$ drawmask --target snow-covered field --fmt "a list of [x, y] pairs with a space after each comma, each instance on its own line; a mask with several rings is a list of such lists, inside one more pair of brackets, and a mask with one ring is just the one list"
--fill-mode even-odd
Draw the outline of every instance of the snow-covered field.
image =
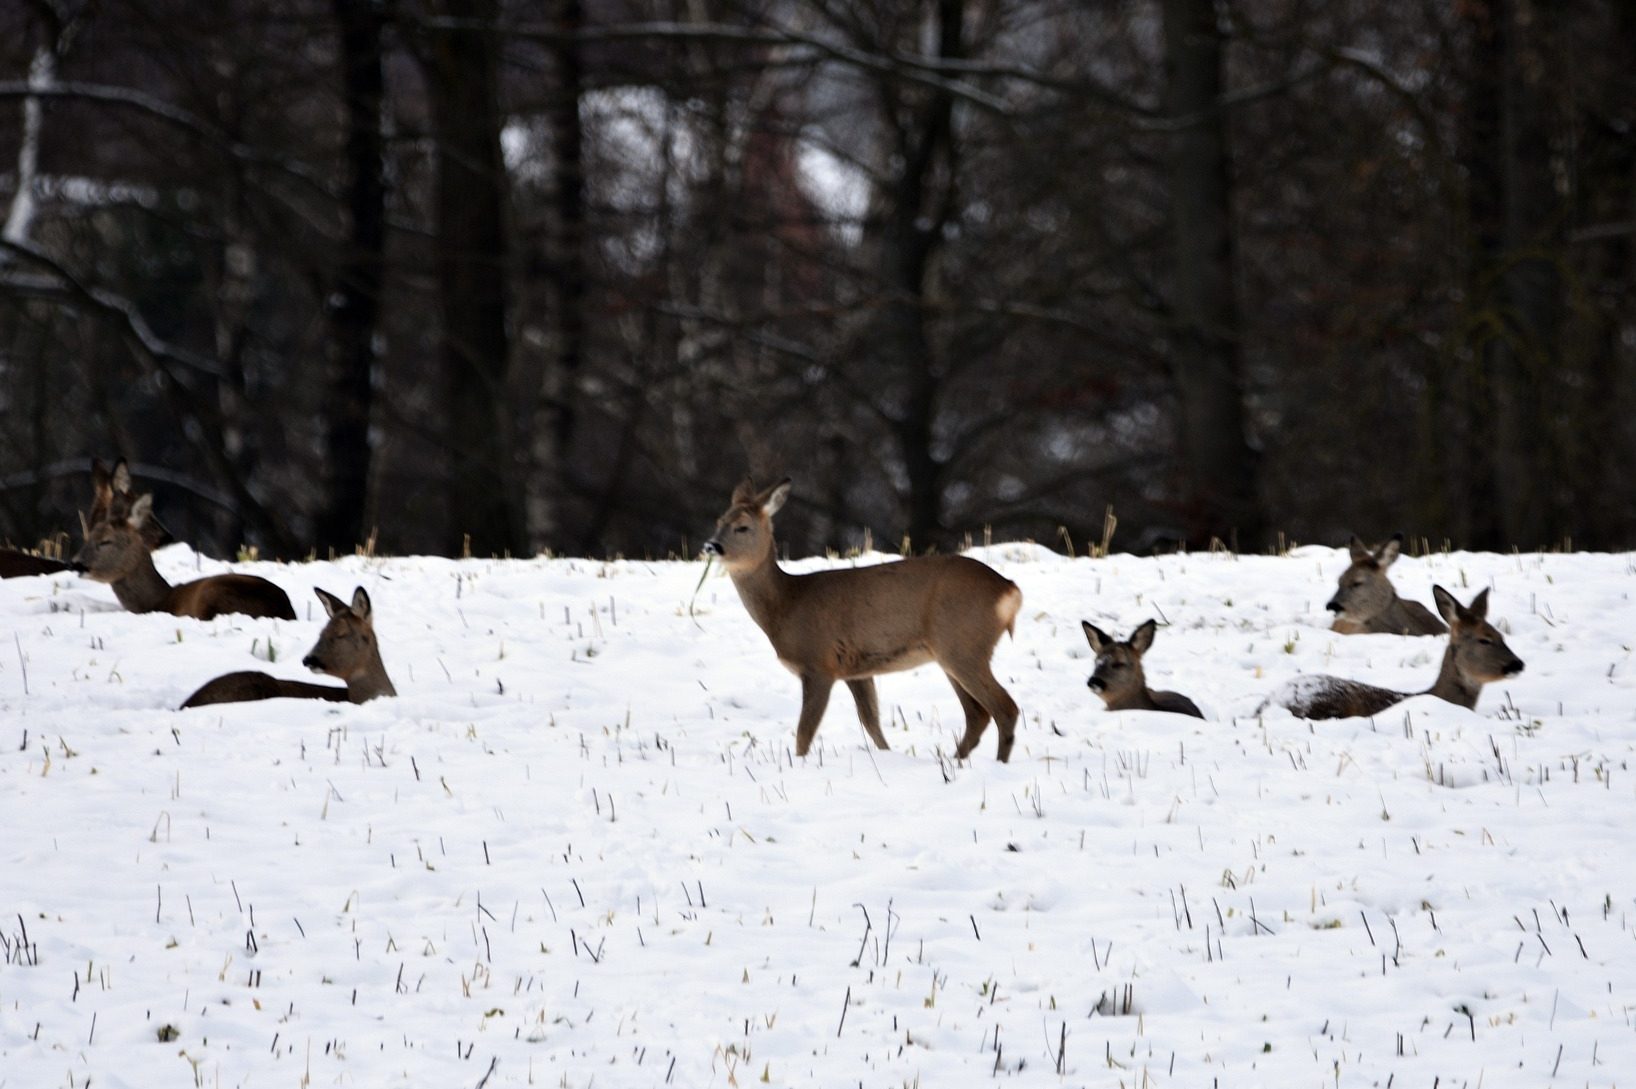
[[[959, 704], [935, 667], [879, 681], [891, 752], [868, 749], [845, 690], [838, 688], [812, 758], [792, 760], [798, 690], [719, 573], [692, 599], [701, 564], [395, 559], [243, 566], [286, 587], [303, 620], [189, 620], [118, 612], [108, 588], [66, 575], [0, 583], [0, 1086], [778, 1086], [955, 1087], [995, 1081], [1070, 1086], [1468, 1087], [1612, 1086], [1636, 1082], [1636, 602], [1636, 557], [1449, 555], [1399, 561], [1391, 573], [1401, 592], [1427, 603], [1435, 580], [1463, 599], [1492, 585], [1491, 614], [1528, 670], [1486, 691], [1475, 713], [1420, 697], [1371, 722], [1252, 717], [1262, 697], [1297, 672], [1327, 671], [1402, 688], [1430, 685], [1444, 640], [1330, 635], [1324, 610], [1345, 552], [1307, 547], [1286, 558], [1065, 559], [1029, 545], [979, 552], [1025, 591], [1015, 640], [1001, 641], [994, 670], [1025, 709], [1012, 764], [995, 763], [993, 730], [968, 766], [952, 764]], [[372, 594], [381, 648], [401, 697], [358, 706], [283, 701], [173, 711], [206, 678], [245, 667], [311, 680], [298, 664], [322, 625], [313, 585], [347, 596], [360, 583]], [[1105, 711], [1089, 691], [1082, 617], [1123, 638], [1148, 615], [1166, 621], [1147, 660], [1149, 683], [1191, 695], [1209, 720]], [[172, 579], [226, 569], [176, 545], [158, 557]]]

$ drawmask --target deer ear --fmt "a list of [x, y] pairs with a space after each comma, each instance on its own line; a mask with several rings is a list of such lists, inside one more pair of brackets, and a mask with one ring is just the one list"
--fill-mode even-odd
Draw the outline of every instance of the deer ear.
[[140, 530], [152, 514], [153, 497], [151, 493], [145, 493], [129, 505], [128, 523], [132, 528]]
[[1132, 648], [1139, 656], [1144, 654], [1151, 648], [1156, 632], [1156, 623], [1155, 619], [1149, 619], [1137, 628], [1129, 641]]
[[1434, 601], [1443, 619], [1451, 625], [1461, 622], [1469, 616], [1466, 609], [1446, 590], [1439, 586], [1434, 585], [1433, 590]]
[[1373, 558], [1373, 554], [1360, 538], [1353, 534], [1348, 545], [1351, 562], [1359, 563]]
[[792, 487], [792, 482], [788, 477], [769, 488], [759, 499], [759, 503], [764, 513], [770, 517], [777, 513], [785, 503]]
[[1380, 567], [1384, 569], [1391, 566], [1399, 557], [1404, 535], [1400, 533], [1396, 533], [1392, 538], [1381, 545], [1374, 555]]
[[128, 493], [132, 491], [132, 480], [126, 459], [122, 457], [116, 461], [111, 476], [112, 489], [119, 493]]
[[314, 587], [314, 593], [323, 605], [328, 616], [333, 617], [347, 609], [346, 604], [337, 597], [320, 588]]
[[366, 620], [370, 619], [372, 615], [372, 603], [363, 586], [356, 587], [351, 602], [351, 610], [359, 619]]
[[736, 485], [729, 501], [732, 506], [751, 505], [757, 501], [757, 493], [752, 480], [747, 476]]
[[1489, 589], [1485, 587], [1472, 601], [1470, 605], [1466, 607], [1465, 611], [1472, 619], [1480, 621], [1486, 618], [1488, 610], [1488, 603]]
[[1093, 652], [1100, 655], [1103, 651], [1112, 641], [1106, 633], [1089, 622], [1082, 620], [1082, 629]]

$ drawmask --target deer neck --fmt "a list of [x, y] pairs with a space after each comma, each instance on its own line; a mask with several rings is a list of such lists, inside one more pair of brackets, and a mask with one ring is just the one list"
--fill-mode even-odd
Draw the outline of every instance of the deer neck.
[[127, 611], [135, 613], [144, 613], [164, 610], [173, 587], [158, 571], [152, 560], [151, 553], [144, 552], [130, 573], [111, 584], [116, 597]]
[[1478, 683], [1474, 684], [1459, 673], [1456, 664], [1456, 652], [1452, 643], [1446, 650], [1438, 677], [1427, 693], [1465, 708], [1475, 709], [1482, 685]]
[[775, 544], [769, 540], [768, 548], [759, 562], [753, 565], [732, 570], [730, 576], [748, 612], [761, 629], [771, 637], [777, 625], [782, 608], [797, 577], [784, 572], [776, 563]]
[[1117, 695], [1107, 706], [1109, 710], [1156, 710], [1160, 709], [1152, 697], [1151, 691], [1145, 684], [1145, 680], [1133, 687]]
[[397, 696], [396, 691], [386, 671], [377, 646], [371, 650], [370, 657], [363, 667], [347, 678], [346, 683], [349, 702], [362, 703], [375, 698], [385, 696]]

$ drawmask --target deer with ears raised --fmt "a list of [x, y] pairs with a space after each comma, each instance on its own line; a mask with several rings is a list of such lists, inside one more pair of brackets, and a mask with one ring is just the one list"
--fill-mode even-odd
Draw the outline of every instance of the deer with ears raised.
[[235, 573], [211, 576], [174, 586], [164, 579], [153, 563], [151, 538], [156, 532], [150, 493], [132, 500], [127, 478], [123, 491], [118, 484], [120, 465], [116, 470], [106, 515], [96, 522], [85, 519], [85, 542], [75, 561], [90, 579], [110, 584], [124, 608], [135, 613], [161, 612], [207, 620], [226, 613], [295, 620], [295, 613], [287, 593], [262, 577]]
[[[94, 459], [92, 467], [93, 497], [90, 516], [80, 513], [82, 532], [88, 535], [90, 527], [105, 520], [116, 488], [116, 481], [122, 479], [125, 491], [129, 491], [130, 481], [124, 458], [120, 460], [111, 472], [100, 459]], [[16, 549], [0, 549], [0, 579], [81, 570], [77, 562], [52, 559]], [[169, 533], [154, 519], [148, 525], [147, 532], [151, 548], [157, 548], [170, 541]]]
[[1351, 564], [1341, 574], [1335, 594], [1327, 604], [1328, 610], [1336, 614], [1331, 630], [1343, 634], [1377, 633], [1420, 636], [1446, 633], [1447, 627], [1420, 603], [1399, 597], [1385, 571], [1399, 558], [1403, 537], [1400, 533], [1372, 549], [1354, 535], [1349, 543]]
[[1095, 667], [1087, 685], [1102, 698], [1108, 710], [1152, 710], [1203, 718], [1201, 711], [1189, 698], [1176, 692], [1151, 690], [1146, 685], [1142, 659], [1151, 647], [1156, 631], [1156, 620], [1150, 619], [1139, 626], [1127, 641], [1119, 642], [1087, 621], [1082, 621], [1082, 628], [1096, 657]]
[[357, 703], [383, 696], [397, 695], [383, 664], [374, 632], [372, 606], [366, 590], [356, 588], [350, 605], [321, 589], [314, 590], [330, 617], [303, 663], [311, 670], [337, 677], [345, 682], [345, 688], [275, 678], [263, 672], [247, 671], [226, 674], [209, 681], [182, 703], [182, 709], [214, 704], [281, 698], [295, 698]]
[[1271, 704], [1282, 705], [1301, 718], [1318, 719], [1372, 716], [1414, 695], [1428, 694], [1469, 709], [1475, 708], [1483, 685], [1522, 673], [1525, 664], [1510, 650], [1500, 632], [1487, 621], [1488, 589], [1482, 590], [1466, 607], [1440, 586], [1433, 586], [1433, 597], [1449, 628], [1449, 644], [1433, 687], [1418, 693], [1404, 693], [1322, 674], [1295, 677], [1266, 700], [1257, 711], [1257, 715]]
[[748, 480], [736, 489], [704, 550], [721, 558], [749, 614], [768, 637], [781, 664], [800, 677], [803, 697], [796, 738], [796, 755], [807, 755], [836, 681], [844, 681], [852, 693], [862, 725], [877, 748], [889, 748], [880, 726], [874, 676], [934, 662], [945, 672], [961, 704], [967, 725], [955, 755], [963, 759], [972, 754], [991, 718], [998, 728], [998, 760], [1009, 760], [1019, 708], [991, 673], [990, 660], [1001, 635], [1011, 632], [1023, 598], [1017, 586], [981, 562], [962, 556], [928, 556], [853, 568], [792, 575], [778, 567], [771, 520], [788, 498], [792, 483], [786, 479], [759, 493]]

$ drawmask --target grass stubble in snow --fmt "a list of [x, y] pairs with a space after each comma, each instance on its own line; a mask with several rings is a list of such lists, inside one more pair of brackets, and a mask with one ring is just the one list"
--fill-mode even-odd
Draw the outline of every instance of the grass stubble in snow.
[[[66, 575], [7, 581], [0, 595], [0, 1086], [960, 1086], [990, 1082], [1081, 1086], [1611, 1086], [1636, 1082], [1636, 778], [1629, 765], [1636, 725], [1636, 566], [1629, 555], [1439, 555], [1394, 566], [1399, 592], [1426, 602], [1436, 581], [1463, 599], [1492, 585], [1492, 612], [1528, 672], [1485, 691], [1476, 714], [1421, 697], [1374, 719], [1310, 724], [1255, 705], [1296, 673], [1328, 672], [1410, 690], [1431, 683], [1444, 639], [1330, 635], [1323, 608], [1346, 554], [1312, 547], [1282, 558], [1065, 559], [1029, 545], [977, 552], [1024, 589], [1024, 610], [994, 669], [1025, 710], [1012, 764], [995, 764], [993, 730], [969, 765], [951, 762], [960, 708], [935, 668], [880, 679], [890, 753], [867, 748], [849, 699], [836, 697], [809, 759], [791, 759], [798, 692], [724, 578], [711, 575], [689, 615], [699, 564], [403, 559], [243, 566], [284, 586], [303, 619], [194, 621], [118, 612], [107, 589]], [[346, 595], [359, 583], [372, 594], [383, 656], [402, 696], [358, 706], [286, 701], [172, 711], [200, 682], [225, 671], [257, 667], [292, 678], [323, 621], [312, 586]], [[1151, 615], [1168, 623], [1145, 663], [1151, 685], [1189, 694], [1210, 720], [1105, 711], [1084, 685], [1092, 664], [1078, 622], [1124, 631]], [[158, 556], [170, 576], [224, 569], [175, 546]]]

